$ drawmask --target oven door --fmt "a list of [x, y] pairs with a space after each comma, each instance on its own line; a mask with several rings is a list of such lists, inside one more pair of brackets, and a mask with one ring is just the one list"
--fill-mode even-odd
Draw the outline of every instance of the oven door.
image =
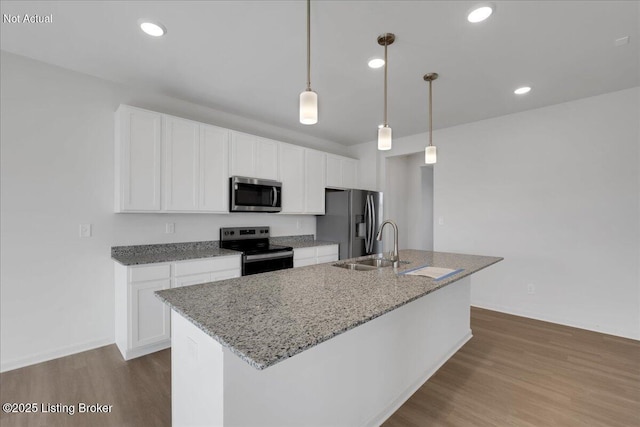
[[276, 181], [234, 176], [230, 178], [230, 212], [280, 212], [282, 204], [281, 189], [282, 184]]
[[244, 276], [283, 269], [292, 268], [293, 266], [293, 251], [284, 251], [280, 252], [262, 254], [244, 255], [242, 265], [242, 276]]

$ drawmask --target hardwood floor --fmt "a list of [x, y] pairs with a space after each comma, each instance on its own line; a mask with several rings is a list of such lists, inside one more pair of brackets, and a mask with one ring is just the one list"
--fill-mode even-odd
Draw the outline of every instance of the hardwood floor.
[[[457, 353], [392, 416], [384, 423], [384, 427], [413, 426], [640, 426], [640, 342], [480, 309], [473, 308], [471, 321], [474, 337]], [[77, 413], [0, 414], [1, 426], [170, 426], [170, 351], [166, 350], [124, 363], [115, 345], [90, 351], [0, 374], [0, 401], [74, 405]], [[77, 409], [79, 403], [113, 405], [110, 413], [78, 414]]]

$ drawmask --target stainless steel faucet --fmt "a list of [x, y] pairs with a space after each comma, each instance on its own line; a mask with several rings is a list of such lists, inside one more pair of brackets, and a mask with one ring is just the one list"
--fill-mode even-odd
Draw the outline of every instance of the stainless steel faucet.
[[400, 262], [398, 248], [398, 229], [397, 225], [394, 221], [390, 220], [385, 220], [381, 225], [378, 231], [376, 236], [376, 240], [381, 241], [382, 239], [382, 233], [383, 229], [386, 224], [392, 224], [394, 231], [394, 246], [393, 255], [392, 259], [394, 268], [398, 268]]

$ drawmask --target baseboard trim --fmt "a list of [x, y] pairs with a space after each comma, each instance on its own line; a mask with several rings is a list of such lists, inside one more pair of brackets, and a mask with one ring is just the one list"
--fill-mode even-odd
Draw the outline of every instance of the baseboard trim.
[[114, 344], [114, 340], [112, 337], [106, 338], [90, 341], [74, 345], [64, 347], [54, 350], [25, 357], [1, 362], [0, 365], [0, 372], [5, 372], [40, 363], [86, 351], [112, 344]]
[[467, 334], [453, 346], [451, 350], [435, 365], [429, 369], [422, 375], [403, 392], [380, 413], [364, 425], [371, 427], [379, 426], [390, 417], [433, 375], [457, 352], [473, 337], [472, 332], [470, 329]]
[[640, 341], [640, 336], [634, 336], [622, 333], [613, 332], [602, 328], [598, 329], [592, 326], [575, 323], [562, 319], [540, 315], [534, 312], [514, 310], [505, 306], [482, 303], [476, 303], [472, 302], [470, 306], [488, 310], [541, 321], [589, 331], [638, 341]]

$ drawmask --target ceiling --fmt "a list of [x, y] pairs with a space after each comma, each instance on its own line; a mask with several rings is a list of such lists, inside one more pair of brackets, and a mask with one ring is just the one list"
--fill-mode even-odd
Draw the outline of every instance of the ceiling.
[[[380, 33], [393, 32], [397, 41], [389, 47], [389, 122], [395, 138], [427, 131], [427, 85], [422, 78], [426, 72], [439, 72], [440, 78], [433, 83], [434, 129], [457, 125], [640, 85], [639, 49], [638, 44], [640, 20], [639, 1], [496, 1], [496, 12], [486, 21], [475, 25], [466, 21], [466, 13], [477, 1], [311, 1], [312, 87], [319, 95], [319, 123], [310, 127], [298, 123], [298, 97], [306, 82], [306, 1], [257, 1], [1, 1], [2, 14], [53, 14], [53, 24], [1, 24], [1, 49], [91, 75], [156, 92], [346, 145], [374, 140], [383, 115], [383, 69], [368, 69], [367, 59], [384, 54], [376, 39]], [[140, 17], [161, 21], [169, 32], [156, 40], [142, 33], [136, 23]], [[525, 84], [534, 88], [527, 96], [515, 96], [512, 90]], [[630, 35], [630, 44], [615, 47], [614, 40]]]

